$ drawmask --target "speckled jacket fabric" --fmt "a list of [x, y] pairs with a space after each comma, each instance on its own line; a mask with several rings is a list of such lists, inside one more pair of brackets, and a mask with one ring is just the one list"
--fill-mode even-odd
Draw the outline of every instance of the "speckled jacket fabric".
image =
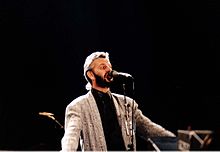
[[[65, 116], [65, 121], [64, 128], [65, 130], [64, 135], [61, 141], [62, 151], [76, 151], [80, 141], [81, 149], [85, 151], [107, 151], [106, 143], [102, 126], [101, 118], [94, 98], [90, 90], [88, 93], [79, 97], [74, 100], [66, 107]], [[128, 145], [133, 141], [133, 149], [136, 150], [136, 145], [135, 134], [136, 132], [140, 135], [146, 139], [149, 137], [160, 136], [174, 136], [176, 135], [161, 126], [151, 121], [150, 119], [143, 115], [140, 109], [138, 109], [138, 104], [132, 99], [128, 97], [124, 98], [125, 96], [113, 93], [112, 94], [113, 101], [116, 108], [119, 124], [122, 130], [122, 135], [124, 142], [126, 148], [129, 149]], [[134, 123], [132, 128], [132, 107], [133, 107], [133, 113]], [[133, 128], [137, 129], [132, 131]], [[134, 137], [132, 141], [131, 137]]]

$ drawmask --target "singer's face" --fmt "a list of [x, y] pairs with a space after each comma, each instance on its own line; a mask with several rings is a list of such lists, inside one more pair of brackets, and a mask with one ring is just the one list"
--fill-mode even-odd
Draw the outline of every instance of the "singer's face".
[[112, 70], [112, 66], [110, 62], [108, 62], [110, 61], [104, 58], [99, 58], [95, 60], [94, 60], [91, 66], [92, 67], [92, 71], [94, 75], [96, 81], [95, 81], [98, 86], [103, 87], [109, 87], [112, 81], [112, 80], [108, 78], [108, 73]]

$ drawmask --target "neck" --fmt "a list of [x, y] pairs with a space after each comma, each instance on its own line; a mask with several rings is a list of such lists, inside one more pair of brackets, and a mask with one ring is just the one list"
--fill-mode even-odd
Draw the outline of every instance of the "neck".
[[104, 87], [93, 86], [93, 88], [104, 93], [108, 92], [110, 90], [109, 87], [105, 87], [103, 88]]

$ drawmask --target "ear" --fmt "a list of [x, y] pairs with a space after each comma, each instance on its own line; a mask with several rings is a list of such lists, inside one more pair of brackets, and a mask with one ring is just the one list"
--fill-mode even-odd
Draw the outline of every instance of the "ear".
[[87, 76], [92, 80], [96, 79], [95, 78], [94, 73], [91, 71], [87, 71]]

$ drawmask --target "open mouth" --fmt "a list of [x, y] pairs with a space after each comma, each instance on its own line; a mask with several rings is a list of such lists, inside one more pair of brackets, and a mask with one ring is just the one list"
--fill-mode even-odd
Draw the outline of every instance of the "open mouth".
[[105, 78], [110, 81], [111, 81], [113, 77], [109, 74], [109, 72], [105, 74]]

